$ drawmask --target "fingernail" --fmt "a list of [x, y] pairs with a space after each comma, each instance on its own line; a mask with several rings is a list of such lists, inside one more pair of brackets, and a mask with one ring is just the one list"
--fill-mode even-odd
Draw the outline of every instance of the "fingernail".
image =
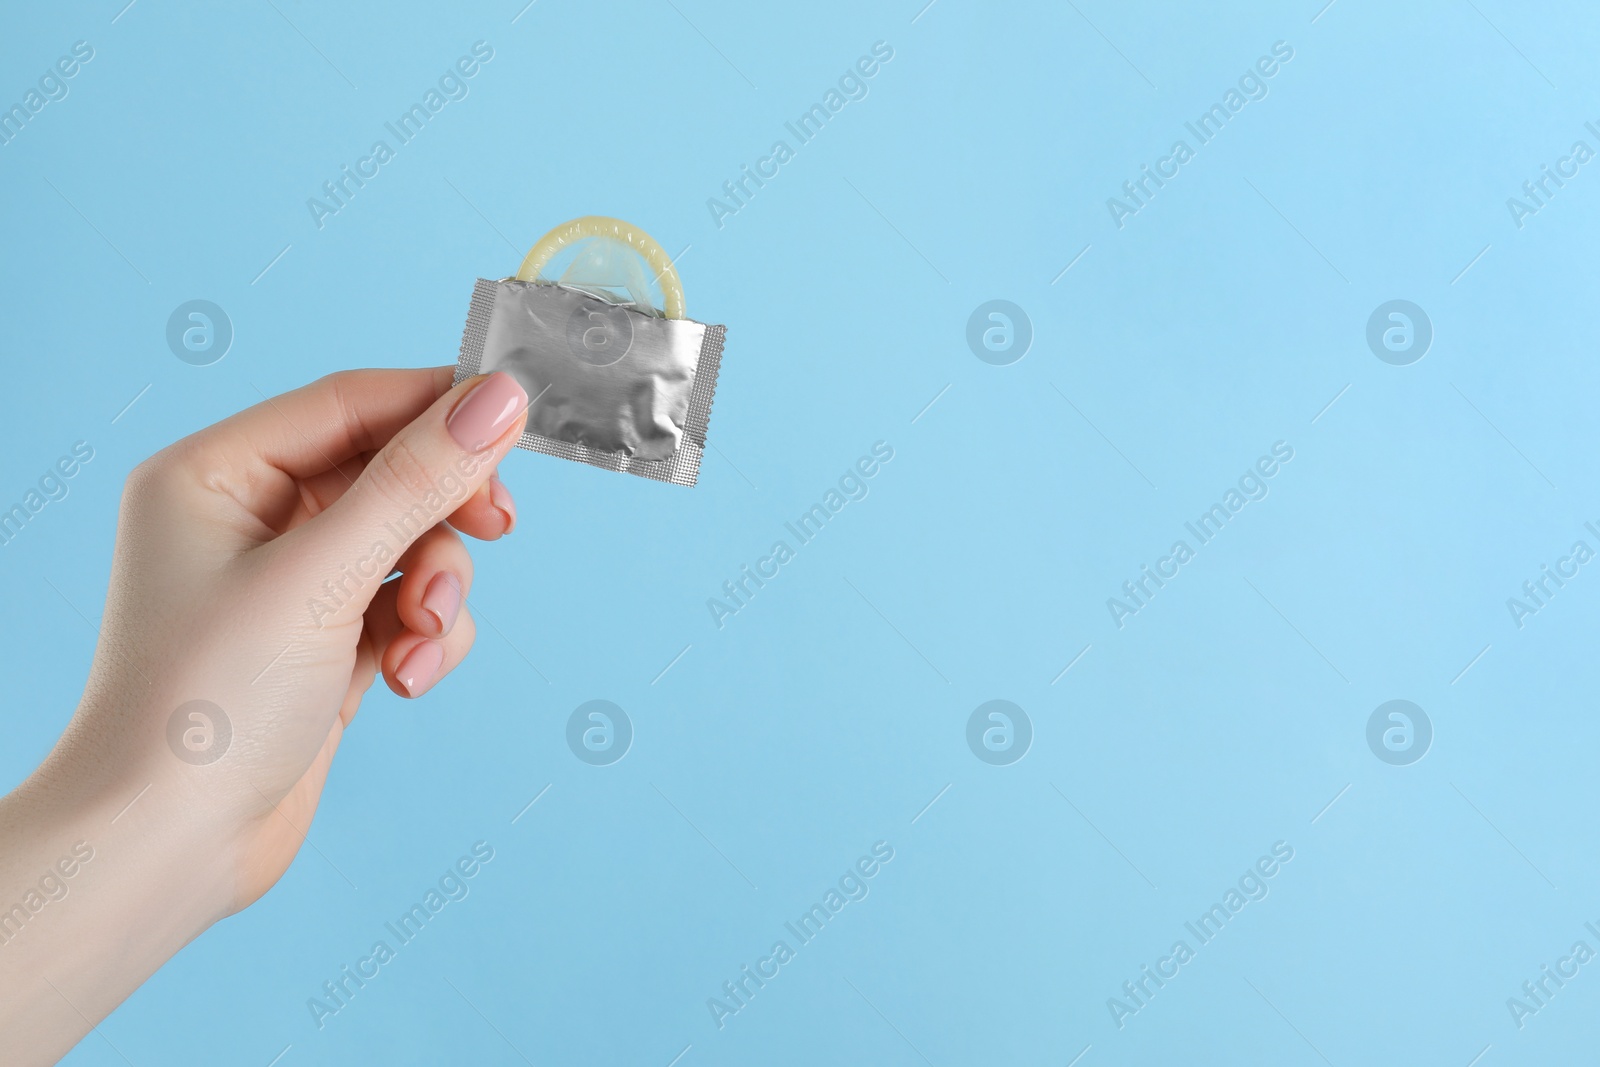
[[451, 572], [441, 572], [433, 577], [428, 584], [421, 600], [421, 607], [436, 618], [438, 625], [438, 636], [442, 636], [450, 631], [458, 615], [462, 601], [462, 592], [459, 580]]
[[403, 658], [396, 671], [397, 679], [410, 696], [415, 696], [433, 682], [442, 664], [444, 656], [443, 645], [435, 641], [425, 639]]
[[491, 505], [503, 513], [506, 523], [505, 533], [509, 533], [514, 529], [516, 522], [516, 510], [512, 495], [496, 473], [491, 475], [489, 483]]
[[454, 440], [464, 449], [471, 452], [482, 451], [503, 434], [529, 404], [527, 394], [514, 378], [503, 372], [495, 372], [470, 391], [449, 416], [447, 428]]

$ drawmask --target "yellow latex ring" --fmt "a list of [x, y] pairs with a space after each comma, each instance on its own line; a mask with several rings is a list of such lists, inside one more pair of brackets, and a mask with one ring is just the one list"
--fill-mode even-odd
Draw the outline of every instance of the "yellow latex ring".
[[680, 280], [670, 258], [655, 240], [638, 228], [619, 219], [600, 216], [587, 216], [561, 224], [544, 235], [529, 251], [516, 275], [517, 280], [533, 281], [559, 252], [581, 239], [591, 237], [607, 237], [621, 241], [643, 257], [657, 279], [663, 294], [665, 318], [682, 319], [686, 317], [686, 304]]

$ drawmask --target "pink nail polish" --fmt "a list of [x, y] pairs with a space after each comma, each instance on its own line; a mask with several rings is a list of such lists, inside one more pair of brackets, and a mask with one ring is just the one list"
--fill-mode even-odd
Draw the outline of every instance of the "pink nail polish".
[[491, 475], [489, 482], [490, 496], [490, 502], [495, 508], [503, 513], [506, 521], [505, 533], [509, 533], [514, 529], [516, 522], [516, 510], [513, 498], [508, 489], [495, 473]]
[[527, 394], [514, 378], [503, 372], [495, 372], [472, 389], [448, 417], [447, 428], [454, 440], [465, 450], [476, 453], [485, 449], [505, 432], [528, 405]]
[[460, 582], [453, 573], [441, 572], [433, 577], [428, 584], [421, 599], [421, 607], [436, 618], [438, 625], [438, 636], [442, 636], [450, 631], [458, 615], [462, 601], [462, 592]]
[[427, 640], [420, 643], [404, 657], [396, 670], [396, 678], [409, 695], [415, 696], [433, 682], [443, 662], [444, 654], [443, 645], [435, 641]]

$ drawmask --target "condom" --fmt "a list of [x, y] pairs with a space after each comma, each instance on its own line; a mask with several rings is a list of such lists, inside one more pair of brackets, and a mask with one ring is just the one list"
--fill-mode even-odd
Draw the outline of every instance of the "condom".
[[697, 481], [722, 354], [726, 327], [688, 320], [681, 283], [668, 255], [647, 233], [621, 220], [590, 216], [555, 227], [531, 248], [516, 276], [495, 281], [478, 278], [472, 295], [454, 380], [502, 370], [513, 376], [530, 396], [527, 424], [517, 447], [610, 470], [687, 486]]

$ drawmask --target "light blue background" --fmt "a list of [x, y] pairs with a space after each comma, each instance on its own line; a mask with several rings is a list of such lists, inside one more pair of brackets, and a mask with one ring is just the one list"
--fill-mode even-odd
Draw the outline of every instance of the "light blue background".
[[[1519, 631], [1504, 602], [1599, 520], [1593, 321], [1598, 161], [1517, 229], [1504, 203], [1600, 119], [1593, 62], [1600, 30], [1588, 5], [1437, 2], [1158, 4], [725, 4], [707, 0], [366, 5], [111, 3], [17, 7], [0, 34], [0, 103], [10, 104], [79, 39], [96, 57], [1, 153], [0, 349], [6, 370], [0, 497], [7, 507], [80, 438], [97, 456], [0, 555], [6, 627], [3, 782], [16, 783], [46, 754], [81, 693], [104, 597], [119, 491], [132, 465], [182, 434], [339, 367], [452, 363], [474, 278], [504, 276], [550, 225], [592, 212], [634, 220], [677, 255], [693, 316], [729, 326], [705, 466], [692, 491], [518, 452], [501, 469], [521, 508], [518, 532], [476, 552], [479, 645], [461, 670], [416, 704], [374, 689], [331, 777], [308, 847], [269, 897], [187, 948], [67, 1058], [73, 1065], [441, 1063], [751, 1064], [1550, 1063], [1594, 1046], [1600, 963], [1590, 964], [1519, 1031], [1505, 1002], [1599, 921], [1593, 563]], [[870, 887], [720, 1031], [705, 1003], [879, 839], [896, 850]], [[720, 631], [706, 601], [881, 439], [896, 453], [856, 501]], [[320, 1032], [305, 1004], [479, 839], [497, 858]], [[494, 60], [320, 232], [304, 204], [480, 39]], [[1105, 603], [1280, 439], [1295, 459], [1120, 631]], [[1296, 851], [1255, 901], [1119, 1031], [1106, 1005], [1278, 840]], [[1120, 231], [1104, 204], [1281, 39], [1295, 58]], [[721, 229], [705, 205], [880, 39], [895, 58]], [[595, 697], [624, 706], [637, 734], [621, 763], [592, 768], [565, 747], [567, 714]], [[167, 315], [194, 297], [224, 306], [238, 334], [226, 359], [194, 368], [166, 348]], [[965, 746], [967, 715], [994, 697], [1026, 708], [1036, 736], [1020, 763], [990, 767]], [[991, 367], [965, 345], [968, 314], [996, 297], [1025, 307], [1036, 337], [1020, 363]], [[1365, 346], [1368, 314], [1396, 297], [1424, 307], [1436, 337], [1420, 363], [1391, 367]], [[1366, 747], [1367, 716], [1394, 697], [1422, 705], [1436, 734], [1420, 763], [1390, 767]]]

